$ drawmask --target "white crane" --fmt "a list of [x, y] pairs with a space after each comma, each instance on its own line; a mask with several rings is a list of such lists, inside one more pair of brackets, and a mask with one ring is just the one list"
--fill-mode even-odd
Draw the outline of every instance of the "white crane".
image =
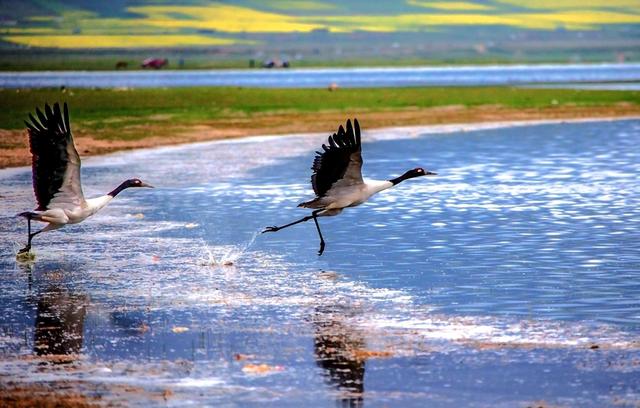
[[[35, 210], [23, 212], [17, 215], [27, 218], [28, 224], [28, 243], [18, 254], [28, 253], [31, 248], [31, 241], [38, 234], [60, 228], [66, 225], [79, 223], [103, 208], [117, 195], [123, 190], [130, 187], [153, 187], [137, 179], [126, 180], [108, 194], [93, 199], [85, 199], [82, 190], [80, 175], [81, 160], [76, 149], [70, 127], [68, 108], [65, 102], [62, 112], [59, 105], [55, 103], [52, 108], [45, 103], [44, 113], [36, 107], [37, 120], [33, 115], [29, 114], [30, 123], [25, 121], [28, 130], [32, 161], [33, 186], [38, 205]], [[44, 228], [31, 234], [31, 220], [49, 223]]]
[[384, 181], [378, 180], [363, 180], [361, 170], [363, 162], [361, 154], [361, 140], [359, 122], [354, 118], [354, 127], [348, 119], [345, 130], [341, 124], [338, 131], [328, 138], [328, 145], [322, 144], [323, 152], [317, 152], [312, 167], [311, 183], [316, 196], [313, 200], [301, 203], [298, 207], [315, 209], [310, 215], [285, 225], [267, 227], [263, 232], [275, 232], [287, 227], [313, 219], [315, 223], [320, 240], [320, 247], [318, 255], [322, 255], [325, 247], [325, 242], [322, 235], [317, 218], [321, 216], [334, 216], [342, 212], [344, 208], [357, 206], [363, 203], [375, 194], [392, 187], [407, 179], [429, 175], [436, 175], [436, 173], [417, 168], [408, 171], [396, 178]]

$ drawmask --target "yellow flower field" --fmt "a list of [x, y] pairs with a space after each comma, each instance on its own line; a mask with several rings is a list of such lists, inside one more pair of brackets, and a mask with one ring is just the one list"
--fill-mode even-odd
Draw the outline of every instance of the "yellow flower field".
[[332, 10], [337, 9], [336, 5], [320, 1], [306, 0], [255, 0], [253, 3], [257, 6], [266, 7], [270, 9], [281, 10], [287, 11], [288, 10], [313, 11]]
[[519, 29], [554, 30], [560, 28], [568, 30], [593, 30], [608, 24], [640, 24], [640, 0], [500, 0], [484, 1], [406, 0], [398, 13], [362, 13], [347, 9], [350, 5], [318, 0], [248, 0], [242, 5], [214, 2], [195, 5], [153, 5], [129, 7], [122, 11], [128, 13], [128, 18], [102, 17], [95, 12], [79, 9], [64, 9], [56, 16], [32, 16], [27, 19], [29, 24], [0, 28], [0, 35], [3, 41], [35, 47], [72, 48], [155, 47], [225, 45], [251, 43], [239, 38], [219, 38], [208, 34], [219, 32], [235, 37], [253, 34], [284, 33], [308, 33], [318, 29], [338, 33], [350, 33], [358, 31], [383, 32], [440, 30], [458, 26], [504, 26]]
[[[210, 6], [153, 6], [129, 7], [128, 11], [143, 15], [144, 23], [160, 27], [200, 29], [208, 29], [231, 33], [239, 33], [243, 32], [252, 33], [307, 32], [323, 27], [321, 25], [307, 22], [303, 18], [299, 17], [261, 11], [244, 7], [226, 5], [222, 4], [215, 4]], [[185, 19], [178, 19], [172, 16], [176, 14], [183, 15]]]
[[404, 30], [412, 31], [437, 27], [475, 25], [493, 25], [510, 26], [516, 28], [551, 30], [561, 27], [567, 29], [593, 29], [605, 21], [610, 24], [631, 23], [640, 23], [640, 15], [634, 15], [611, 12], [582, 12], [566, 11], [568, 12], [527, 14], [521, 13], [492, 15], [488, 14], [409, 14], [393, 16], [354, 16], [317, 18], [316, 21], [321, 21], [331, 27], [333, 31], [342, 31], [349, 32], [356, 29], [372, 31], [389, 32]]
[[407, 4], [418, 7], [430, 8], [435, 9], [454, 11], [466, 11], [489, 10], [493, 9], [493, 8], [485, 4], [469, 2], [460, 2], [454, 1], [448, 2], [436, 1], [414, 0], [407, 0]]
[[541, 9], [554, 10], [574, 9], [585, 10], [602, 9], [623, 8], [635, 10], [636, 13], [640, 13], [640, 1], [636, 0], [550, 0], [494, 0], [498, 3], [508, 4], [529, 9], [537, 10]]
[[36, 47], [59, 48], [145, 48], [180, 46], [214, 46], [229, 45], [241, 42], [236, 40], [195, 35], [135, 35], [131, 36], [123, 35], [48, 35], [44, 36], [26, 35], [12, 35], [3, 38], [14, 43]]

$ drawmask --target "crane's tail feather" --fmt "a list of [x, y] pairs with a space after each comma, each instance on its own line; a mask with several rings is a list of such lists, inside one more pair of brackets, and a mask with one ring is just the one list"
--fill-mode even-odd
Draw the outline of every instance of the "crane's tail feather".
[[320, 202], [322, 198], [315, 198], [315, 199], [305, 202], [300, 203], [297, 207], [303, 208], [318, 209], [322, 208], [325, 206]]
[[42, 214], [38, 212], [30, 211], [26, 211], [16, 215], [16, 216], [21, 217], [23, 217], [30, 220], [45, 221], [43, 220], [42, 219]]

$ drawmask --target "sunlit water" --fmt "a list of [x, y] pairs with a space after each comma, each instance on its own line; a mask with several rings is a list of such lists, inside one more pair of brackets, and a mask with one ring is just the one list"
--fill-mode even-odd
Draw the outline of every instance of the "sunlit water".
[[159, 188], [124, 191], [107, 209], [84, 223], [35, 238], [36, 264], [16, 265], [15, 252], [25, 243], [26, 225], [13, 214], [34, 207], [28, 168], [0, 171], [2, 245], [0, 263], [0, 384], [56, 384], [109, 402], [176, 406], [211, 405], [331, 406], [343, 404], [374, 406], [525, 406], [536, 403], [569, 406], [636, 406], [640, 401], [640, 149], [640, 121], [621, 121], [476, 128], [404, 129], [364, 133], [365, 174], [383, 180], [420, 165], [439, 173], [439, 177], [412, 179], [337, 217], [320, 219], [328, 246], [323, 257], [317, 257], [318, 240], [312, 222], [268, 235], [257, 234], [263, 226], [284, 224], [308, 213], [295, 205], [312, 194], [308, 182], [313, 151], [327, 135], [259, 138], [130, 152], [84, 160], [85, 196], [103, 194], [125, 178], [137, 176]]

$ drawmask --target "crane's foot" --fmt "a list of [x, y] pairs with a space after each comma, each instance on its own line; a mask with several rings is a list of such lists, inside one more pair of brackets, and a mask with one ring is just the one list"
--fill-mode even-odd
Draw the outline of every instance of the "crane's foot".
[[35, 260], [35, 253], [31, 252], [31, 245], [29, 244], [22, 248], [16, 255], [16, 260], [20, 262], [31, 262]]
[[270, 227], [266, 227], [262, 232], [262, 233], [271, 232], [275, 232], [281, 229], [279, 228], [281, 227], [273, 226], [268, 226]]
[[323, 254], [325, 247], [325, 242], [323, 241], [320, 242], [320, 247], [318, 252], [318, 256], [321, 256]]

